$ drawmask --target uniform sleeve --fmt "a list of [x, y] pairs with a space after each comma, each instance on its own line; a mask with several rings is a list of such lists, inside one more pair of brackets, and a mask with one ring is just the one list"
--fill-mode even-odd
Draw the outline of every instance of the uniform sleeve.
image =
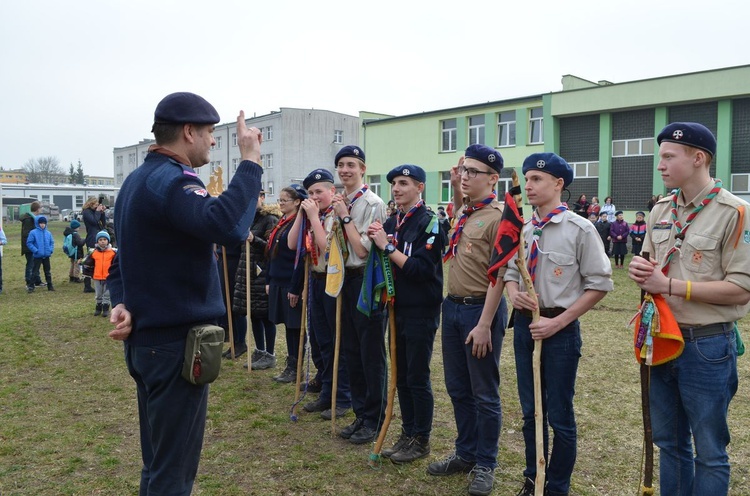
[[360, 241], [363, 247], [369, 252], [371, 249], [372, 241], [367, 234], [367, 230], [372, 222], [379, 221], [384, 224], [388, 218], [385, 205], [378, 197], [377, 201], [369, 202], [366, 208], [366, 211], [362, 213], [361, 222], [356, 226], [360, 236]]
[[611, 277], [612, 271], [610, 261], [604, 250], [603, 244], [598, 234], [593, 227], [582, 228], [577, 242], [578, 252], [577, 256], [584, 290], [592, 290], [609, 292], [613, 290], [613, 282]]
[[112, 307], [124, 302], [124, 297], [122, 281], [119, 262], [119, 257], [115, 253], [109, 272], [107, 279], [107, 286], [110, 293], [110, 296]]
[[747, 291], [750, 291], [750, 264], [747, 263], [750, 258], [750, 212], [747, 211], [747, 206], [743, 205], [737, 208], [743, 208], [742, 215], [739, 209], [732, 221], [727, 225], [722, 253], [722, 264], [726, 273], [725, 280], [733, 283]]
[[[430, 281], [434, 279], [434, 275], [435, 267], [442, 265], [442, 256], [444, 245], [440, 230], [439, 224], [436, 218], [433, 227], [429, 232], [425, 232], [425, 228], [421, 228], [415, 240], [411, 245], [411, 254], [407, 254], [408, 258], [402, 268], [403, 274], [411, 279]], [[400, 246], [401, 251], [405, 246]]]

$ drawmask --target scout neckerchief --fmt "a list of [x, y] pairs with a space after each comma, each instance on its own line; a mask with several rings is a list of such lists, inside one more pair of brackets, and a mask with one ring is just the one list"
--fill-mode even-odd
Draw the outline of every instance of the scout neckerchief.
[[[316, 244], [314, 232], [311, 227], [309, 230], [305, 230], [306, 234], [305, 239], [306, 252], [310, 253], [313, 266], [318, 265], [319, 251]], [[325, 228], [325, 219], [327, 215], [333, 211], [333, 203], [323, 210], [319, 210], [319, 217], [321, 225]]]
[[266, 256], [270, 253], [275, 256], [277, 249], [278, 248], [274, 245], [280, 241], [275, 238], [281, 229], [295, 219], [296, 216], [283, 216], [280, 220], [270, 233], [266, 246]]
[[543, 229], [554, 216], [568, 210], [566, 203], [561, 203], [544, 217], [541, 221], [538, 220], [536, 210], [532, 218], [532, 223], [534, 227], [531, 248], [529, 252], [528, 269], [533, 283], [535, 280], [535, 273], [538, 260], [538, 256], [539, 250], [538, 245], [538, 241], [543, 231]]
[[366, 183], [355, 195], [351, 200], [348, 206], [348, 210], [350, 214], [355, 203], [368, 189], [368, 185]]
[[462, 215], [455, 226], [454, 232], [451, 238], [449, 248], [443, 258], [443, 262], [445, 262], [456, 255], [457, 251], [457, 246], [459, 241], [465, 224], [472, 213], [489, 205], [496, 197], [496, 193], [493, 191], [489, 196], [480, 202], [465, 208]]
[[397, 219], [393, 241], [393, 246], [398, 246], [398, 233], [404, 224], [418, 209], [424, 205], [424, 201], [421, 198], [405, 215], [403, 212], [399, 212]]
[[672, 196], [671, 205], [671, 217], [676, 229], [675, 244], [668, 252], [661, 270], [666, 275], [668, 275], [670, 262], [675, 252], [679, 251], [686, 232], [694, 219], [716, 196], [723, 186], [720, 179], [714, 179], [714, 186], [707, 195], [701, 202], [688, 216], [684, 227], [678, 219], [677, 204], [678, 195], [681, 193], [681, 190], [676, 191]]

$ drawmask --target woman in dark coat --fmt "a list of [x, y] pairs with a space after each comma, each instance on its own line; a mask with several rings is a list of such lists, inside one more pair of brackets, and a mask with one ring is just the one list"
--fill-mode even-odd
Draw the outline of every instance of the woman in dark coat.
[[[85, 244], [88, 249], [93, 249], [96, 245], [96, 234], [106, 227], [105, 205], [100, 203], [96, 197], [90, 197], [84, 205], [82, 211], [83, 222], [86, 232]], [[94, 289], [91, 285], [91, 277], [84, 277], [84, 293], [93, 293]]]
[[[258, 370], [276, 367], [276, 358], [274, 354], [276, 327], [269, 319], [268, 306], [268, 296], [265, 289], [267, 283], [266, 279], [267, 263], [265, 252], [267, 240], [270, 233], [279, 221], [281, 213], [277, 205], [264, 205], [265, 194], [261, 193], [258, 200], [258, 205], [252, 227], [248, 237], [250, 244], [250, 312], [251, 324], [256, 347], [252, 354], [251, 365], [252, 369]], [[236, 276], [233, 304], [233, 311], [243, 315], [247, 315], [246, 300], [246, 245], [244, 243]]]

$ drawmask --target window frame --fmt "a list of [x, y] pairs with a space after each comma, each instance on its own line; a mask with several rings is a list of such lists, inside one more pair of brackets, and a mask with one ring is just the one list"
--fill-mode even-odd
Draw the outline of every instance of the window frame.
[[[484, 144], [486, 139], [486, 129], [485, 124], [486, 120], [483, 114], [468, 116], [468, 145], [477, 144]], [[478, 119], [479, 117], [482, 121], [481, 124], [472, 124], [472, 119]], [[476, 140], [472, 140], [472, 131], [476, 131]]]
[[[441, 129], [440, 148], [440, 152], [443, 153], [453, 152], [457, 151], [457, 118], [452, 118], [450, 119], [445, 119], [440, 121]], [[446, 143], [446, 135], [448, 138], [448, 148], [445, 147]], [[453, 127], [446, 127], [447, 124], [452, 122]]]
[[[529, 129], [528, 144], [533, 145], [544, 144], [544, 130], [543, 126], [544, 122], [543, 109], [542, 107], [529, 108]], [[534, 141], [534, 131], [538, 125], [538, 133], [539, 137], [538, 141]], [[534, 112], [538, 110], [542, 112], [542, 116], [534, 116]]]

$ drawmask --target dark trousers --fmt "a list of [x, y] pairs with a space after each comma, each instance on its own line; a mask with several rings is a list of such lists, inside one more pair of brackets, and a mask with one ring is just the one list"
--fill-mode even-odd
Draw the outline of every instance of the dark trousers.
[[202, 447], [209, 389], [207, 385], [194, 386], [181, 377], [181, 372], [184, 356], [185, 340], [179, 341], [153, 346], [124, 346], [126, 363], [130, 374], [136, 383], [140, 426], [140, 438], [143, 463], [139, 496], [173, 495], [186, 496], [190, 495], [196, 475]]
[[49, 287], [52, 283], [51, 268], [50, 264], [50, 260], [49, 256], [44, 258], [34, 258], [32, 274], [30, 279], [33, 281], [37, 281], [41, 282], [40, 273], [40, 268], [44, 268], [45, 281]]
[[[235, 347], [244, 345], [246, 341], [247, 321], [245, 315], [242, 315], [238, 312], [232, 311], [232, 328]], [[235, 278], [240, 259], [239, 256], [231, 256], [227, 255], [227, 274], [229, 281], [230, 306], [233, 298], [235, 283]], [[226, 300], [226, 290], [223, 265], [223, 256], [220, 255], [217, 266], [219, 271], [223, 299]], [[228, 313], [225, 313], [219, 320], [219, 325], [227, 330], [226, 336], [228, 340]], [[225, 307], [227, 303], [225, 300]]]
[[[332, 397], [332, 385], [335, 347], [336, 299], [325, 293], [325, 279], [312, 278], [310, 284], [309, 325], [311, 342], [313, 346], [313, 359], [315, 359], [315, 346], [319, 351], [321, 364], [318, 368], [318, 379], [322, 385], [320, 397], [323, 401], [330, 401]], [[341, 347], [339, 360], [337, 384], [337, 407], [350, 408], [352, 402], [346, 353]]]
[[1, 292], [3, 288], [3, 285], [2, 280], [3, 282], [2, 275], [2, 257], [0, 254], [0, 292]]
[[24, 254], [26, 258], [25, 275], [25, 281], [27, 286], [33, 286], [37, 284], [41, 284], [41, 280], [38, 273], [35, 280], [33, 277], [34, 262], [33, 253], [29, 252]]
[[342, 344], [345, 353], [350, 382], [352, 406], [357, 418], [363, 419], [364, 426], [377, 430], [384, 419], [386, 403], [386, 385], [387, 379], [385, 341], [385, 312], [379, 310], [373, 311], [369, 318], [357, 309], [357, 301], [361, 290], [363, 275], [346, 275], [341, 295], [342, 299], [342, 314], [341, 323]]
[[266, 351], [270, 354], [274, 354], [276, 334], [276, 325], [271, 322], [267, 317], [262, 318], [258, 317], [252, 317], [252, 311], [251, 314], [251, 324], [253, 335], [257, 349]]
[[439, 322], [439, 315], [432, 317], [400, 317], [396, 311], [397, 345], [397, 381], [398, 395], [402, 418], [402, 431], [410, 437], [419, 436], [429, 438], [432, 425], [434, 405], [434, 399], [431, 387], [430, 372], [430, 365], [436, 332]]

